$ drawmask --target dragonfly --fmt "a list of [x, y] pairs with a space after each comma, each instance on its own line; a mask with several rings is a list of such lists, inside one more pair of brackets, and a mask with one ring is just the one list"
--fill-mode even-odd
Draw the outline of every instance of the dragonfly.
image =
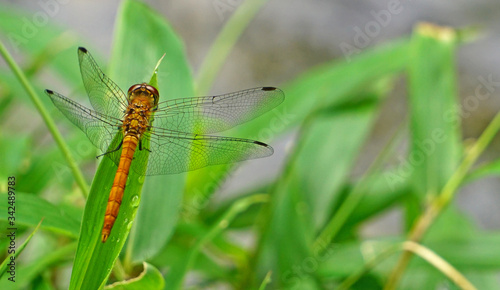
[[105, 243], [109, 236], [118, 214], [130, 169], [132, 163], [138, 163], [131, 167], [139, 176], [173, 174], [199, 169], [210, 165], [225, 164], [270, 156], [274, 152], [272, 147], [262, 142], [248, 139], [216, 136], [210, 134], [227, 130], [235, 126], [251, 120], [274, 108], [284, 101], [284, 91], [274, 87], [261, 87], [220, 95], [176, 99], [159, 102], [160, 95], [158, 89], [146, 83], [133, 84], [125, 94], [111, 79], [104, 74], [87, 49], [78, 47], [78, 56], [81, 75], [92, 109], [86, 107], [52, 90], [44, 90], [55, 105], [69, 120], [86, 134], [91, 143], [102, 151], [104, 156], [111, 159], [118, 167], [109, 196], [100, 240]]

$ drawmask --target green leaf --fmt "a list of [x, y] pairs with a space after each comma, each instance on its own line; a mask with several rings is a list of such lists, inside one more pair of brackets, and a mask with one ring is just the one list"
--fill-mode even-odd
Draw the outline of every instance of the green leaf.
[[0, 41], [0, 53], [5, 61], [8, 65], [29, 96], [34, 105], [56, 142], [64, 156], [68, 164], [71, 168], [73, 174], [80, 188], [85, 195], [88, 191], [88, 187], [81, 172], [72, 156], [68, 147], [64, 141], [60, 133], [57, 129], [53, 119], [43, 104], [34, 88], [27, 78], [25, 74], [14, 60], [11, 54], [7, 50], [3, 42]]
[[227, 228], [227, 227], [236, 216], [248, 209], [251, 205], [268, 201], [268, 196], [261, 194], [259, 195], [255, 195], [243, 198], [232, 205], [230, 209], [216, 222], [211, 226], [209, 231], [197, 241], [195, 245], [191, 247], [185, 259], [180, 263], [172, 267], [172, 268], [167, 277], [166, 282], [167, 289], [182, 289], [182, 283], [187, 272], [192, 266], [196, 258], [203, 246], [209, 242]]
[[271, 280], [271, 276], [272, 272], [268, 272], [262, 282], [259, 288], [259, 290], [265, 290], [268, 284], [270, 284]]
[[[425, 238], [425, 245], [461, 272], [468, 278], [468, 273], [485, 274], [500, 269], [499, 246], [499, 241], [500, 237], [499, 233], [484, 232], [479, 229], [470, 218], [465, 215], [452, 205], [443, 212], [430, 229]], [[410, 267], [406, 273], [401, 288], [411, 284], [411, 280], [417, 275], [422, 279], [431, 281], [433, 276], [437, 276], [438, 281], [444, 281], [442, 273], [435, 275], [438, 270], [433, 267], [424, 272], [420, 271], [418, 267]], [[414, 266], [421, 266], [423, 261], [419, 258], [414, 258]]]
[[[390, 179], [392, 175], [399, 174], [399, 169], [396, 169], [377, 174], [370, 178], [362, 199], [350, 216], [346, 224], [354, 225], [382, 213], [390, 207], [404, 199], [409, 192], [408, 179], [404, 179], [399, 182], [393, 184], [387, 179]], [[352, 185], [350, 189], [354, 188]]]
[[[74, 238], [78, 237], [80, 225], [79, 221], [74, 219], [58, 207], [35, 195], [31, 194], [16, 192], [16, 201], [20, 206], [16, 207], [16, 223], [28, 226], [36, 226], [42, 218], [43, 220], [42, 229], [65, 235]], [[0, 220], [7, 220], [7, 217], [2, 214], [7, 212], [8, 203], [0, 203], [0, 211], [2, 215], [0, 215]]]
[[482, 233], [478, 232], [473, 236], [458, 238], [437, 240], [428, 242], [428, 247], [432, 249], [442, 257], [459, 269], [473, 271], [498, 271], [500, 268], [500, 245], [500, 233]]
[[159, 290], [164, 288], [164, 280], [162, 275], [159, 270], [152, 265], [147, 263], [143, 263], [143, 269], [140, 274], [136, 277], [131, 278], [125, 281], [116, 282], [104, 288], [106, 289], [125, 290], [138, 290], [149, 289], [153, 290], [155, 289]]
[[[134, 1], [125, 1], [122, 5], [117, 22], [117, 29], [110, 76], [123, 88], [149, 79], [147, 76], [163, 53], [169, 52], [159, 68], [158, 82], [159, 90], [165, 96], [179, 96], [181, 92], [187, 94], [192, 92], [190, 75], [180, 42], [170, 28], [159, 15], [141, 3]], [[98, 169], [84, 215], [82, 230], [70, 288], [78, 288], [82, 285], [93, 288], [103, 287], [132, 225], [140, 198], [141, 189], [144, 178], [136, 175], [131, 169], [120, 212], [110, 237], [110, 241], [104, 244], [100, 243], [100, 231], [91, 230], [96, 227], [100, 229], [103, 222], [104, 211], [116, 168], [108, 158], [104, 158]], [[172, 231], [179, 202], [172, 201], [172, 196], [179, 200], [182, 192], [183, 175], [149, 178], [146, 185], [150, 190], [148, 197], [149, 204], [144, 204], [133, 235], [129, 244], [134, 260], [142, 260], [144, 256], [153, 254], [163, 246]], [[151, 217], [158, 212], [168, 212], [160, 219]], [[172, 192], [165, 192], [162, 188], [163, 184], [168, 184]], [[160, 72], [167, 69], [177, 73], [164, 75]], [[134, 42], [130, 42], [131, 36]]]
[[17, 55], [23, 52], [27, 52], [31, 56], [37, 57], [35, 65], [40, 66], [48, 60], [52, 60], [51, 65], [58, 70], [62, 78], [74, 85], [81, 85], [81, 79], [79, 70], [74, 67], [77, 62], [74, 51], [77, 43], [77, 37], [69, 33], [65, 33], [65, 30], [50, 23], [40, 26], [35, 23], [33, 12], [28, 12], [19, 10], [4, 4], [0, 12], [0, 29], [2, 34], [6, 36], [7, 42], [12, 48], [13, 54]]
[[[192, 254], [192, 248], [196, 241], [205, 237], [210, 229], [206, 226], [199, 223], [179, 223], [176, 228], [174, 237], [161, 252], [152, 258], [151, 262], [162, 269], [168, 269], [184, 267], [187, 261]], [[196, 257], [191, 271], [199, 272], [203, 272], [204, 276], [209, 280], [215, 280], [234, 281], [235, 279], [232, 269], [229, 269], [212, 259], [211, 253], [204, 253], [202, 250]], [[213, 241], [213, 245], [217, 247], [223, 248], [216, 244], [216, 241], [224, 236], [218, 236]], [[209, 224], [215, 224], [215, 221]]]
[[470, 173], [468, 175], [464, 181], [464, 183], [468, 183], [484, 178], [488, 177], [492, 177], [500, 175], [500, 160], [496, 160], [481, 166]]
[[[244, 197], [252, 195], [270, 191], [270, 185], [266, 186], [252, 189], [252, 190], [241, 192], [236, 196], [228, 198], [219, 204], [211, 205], [207, 210], [203, 211], [201, 215], [199, 219], [206, 223], [212, 223], [216, 220], [222, 215], [238, 200]], [[262, 204], [256, 204], [243, 213], [239, 215], [235, 219], [228, 227], [228, 228], [237, 230], [252, 227], [260, 214], [264, 205]]]
[[158, 61], [155, 67], [151, 78], [148, 84], [156, 88], [158, 88], [159, 87], [158, 82], [158, 70], [161, 63], [166, 54], [166, 52]]
[[[217, 37], [200, 67], [197, 79], [197, 83], [196, 94], [207, 94], [211, 87], [216, 76], [233, 47], [245, 29], [260, 9], [268, 0], [247, 0], [242, 2], [236, 11], [227, 22]], [[214, 7], [228, 5], [226, 4], [213, 2]], [[217, 12], [219, 12], [226, 10], [225, 6], [224, 9], [216, 8]]]
[[23, 160], [28, 155], [31, 141], [31, 138], [27, 136], [17, 135], [6, 136], [0, 133], [0, 160], [2, 160], [2, 165], [0, 169], [0, 177], [2, 180], [6, 180], [8, 176], [11, 176], [17, 172]]
[[498, 281], [498, 277], [496, 272], [492, 271], [493, 272], [477, 272], [473, 270], [469, 271], [464, 271], [463, 274], [465, 274], [466, 278], [478, 289], [498, 289], [500, 285]]
[[[40, 221], [32, 232], [21, 245], [17, 246], [14, 247], [15, 252], [11, 252], [12, 248], [11, 250], [10, 246], [6, 253], [10, 253], [0, 265], [0, 278], [4, 275], [7, 270], [12, 271], [9, 269], [11, 267], [7, 264], [13, 264], [16, 268], [15, 264], [19, 264], [18, 260], [16, 263], [16, 258], [22, 253], [26, 246], [34, 235], [37, 232], [41, 225], [43, 220], [40, 220]], [[16, 239], [15, 232], [13, 236], [11, 236], [7, 231], [7, 237], [11, 242], [14, 241], [14, 244]], [[14, 277], [15, 275], [15, 270], [12, 270], [13, 274]]]
[[[160, 101], [184, 97], [193, 96], [192, 77], [184, 51], [184, 47], [181, 41], [163, 17], [139, 1], [126, 0], [122, 3], [116, 25], [116, 32], [110, 69], [110, 76], [125, 91], [132, 85], [137, 83], [146, 82], [151, 79], [151, 69], [155, 67], [161, 56], [165, 55], [158, 69], [157, 79], [160, 96]], [[127, 248], [127, 259], [138, 262], [153, 256], [163, 247], [172, 233], [176, 222], [184, 188], [185, 174], [175, 174], [177, 175], [157, 176], [147, 177], [144, 186], [144, 193], [136, 221]]]
[[136, 175], [133, 168], [131, 168], [119, 213], [111, 232], [111, 234], [106, 243], [101, 243], [101, 234], [107, 202], [116, 172], [117, 168], [110, 158], [104, 157], [97, 170], [84, 211], [77, 250], [74, 263], [70, 284], [70, 289], [81, 289], [84, 285], [90, 289], [101, 289], [105, 284], [117, 257], [121, 250], [124, 244], [132, 225], [140, 199], [140, 194], [144, 179]]
[[272, 213], [268, 220], [269, 225], [265, 233], [264, 248], [261, 258], [260, 273], [266, 269], [272, 269], [276, 276], [276, 283], [290, 286], [297, 285], [298, 281], [288, 278], [296, 265], [300, 265], [304, 259], [312, 255], [309, 249], [316, 230], [327, 222], [329, 209], [335, 206], [335, 201], [342, 186], [348, 176], [357, 155], [368, 133], [377, 111], [377, 101], [353, 107], [348, 111], [344, 108], [333, 113], [315, 118], [310, 125], [306, 125], [300, 138], [299, 143], [283, 176], [275, 187], [273, 199]]
[[[370, 273], [377, 275], [387, 273], [395, 260], [395, 254], [400, 247], [397, 247], [398, 243], [402, 242], [403, 238], [381, 238], [377, 239], [361, 241], [359, 240], [332, 244], [319, 256], [316, 259], [319, 265], [315, 276], [323, 280], [339, 280], [357, 273], [365, 267], [369, 267]], [[295, 278], [301, 278], [298, 274]]]
[[453, 30], [446, 28], [440, 28], [427, 24], [422, 24], [417, 29], [412, 39], [411, 54], [409, 70], [410, 116], [411, 148], [406, 163], [412, 170], [413, 187], [422, 200], [428, 195], [437, 195], [456, 169], [461, 156], [461, 138], [458, 115], [455, 109], [457, 101], [455, 63], [455, 53], [456, 43]]
[[[76, 247], [76, 243], [71, 243], [61, 247], [50, 252], [38, 259], [27, 264], [20, 265], [16, 270], [16, 275], [20, 281], [17, 281], [15, 285], [16, 289], [26, 289], [31, 281], [36, 277], [54, 265], [70, 259], [74, 252]], [[6, 279], [4, 275], [0, 281], [0, 289], [12, 289], [12, 282]]]
[[[24, 192], [41, 193], [48, 186], [55, 185], [59, 185], [59, 189], [65, 194], [69, 191], [73, 191], [75, 181], [70, 168], [64, 159], [58, 147], [54, 146], [39, 148], [34, 144], [29, 153], [24, 156], [25, 158], [21, 164], [25, 163], [30, 164], [28, 168], [23, 170], [17, 175], [19, 180], [18, 190]], [[85, 166], [85, 161], [94, 163], [97, 152], [95, 148], [81, 131], [74, 129], [74, 124], [68, 124], [67, 120], [63, 120], [67, 127], [73, 130], [72, 133], [65, 136], [65, 140], [76, 162], [81, 166]], [[87, 173], [85, 177], [90, 178]], [[32, 153], [37, 151], [37, 155]]]

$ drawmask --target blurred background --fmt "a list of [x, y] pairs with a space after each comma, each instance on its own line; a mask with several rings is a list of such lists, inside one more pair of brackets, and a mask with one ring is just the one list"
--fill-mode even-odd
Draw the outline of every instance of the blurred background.
[[[500, 6], [495, 0], [467, 1], [320, 1], [272, 0], [267, 3], [247, 28], [229, 56], [215, 82], [211, 93], [217, 94], [260, 86], [279, 86], [296, 77], [302, 72], [317, 65], [337, 59], [341, 60], [356, 56], [360, 52], [389, 40], [409, 36], [415, 24], [422, 21], [458, 28], [477, 28], [480, 32], [477, 39], [460, 47], [457, 53], [457, 63], [460, 94], [462, 100], [473, 93], [479, 83], [478, 77], [492, 75], [493, 80], [500, 80], [500, 10]], [[165, 17], [184, 41], [188, 59], [193, 69], [194, 77], [208, 50], [225, 23], [240, 4], [242, 0], [186, 0], [182, 1], [145, 1]], [[60, 1], [58, 12], [53, 15], [51, 22], [73, 31], [89, 42], [78, 44], [98, 51], [100, 55], [109, 57], [112, 44], [114, 24], [120, 1], [71, 1]], [[406, 113], [405, 82], [402, 77], [400, 84], [386, 102], [354, 171], [355, 175], [362, 173], [394, 132]], [[461, 208], [471, 215], [484, 228], [500, 228], [500, 197], [496, 189], [500, 186], [499, 180], [495, 178], [486, 178], [465, 187], [457, 200]], [[241, 166], [222, 187], [217, 196], [222, 197], [257, 180], [275, 175], [280, 168], [291, 137], [272, 144], [275, 148], [275, 156]], [[499, 92], [494, 90], [491, 98], [479, 103], [479, 107], [462, 120], [463, 138], [476, 138], [500, 108]], [[367, 226], [367, 236], [400, 232], [398, 209], [374, 220], [374, 225]], [[44, 1], [7, 1], [3, 2], [35, 13], [43, 8]], [[366, 31], [364, 26], [382, 16], [382, 27], [376, 35], [365, 40], [360, 35], [359, 31]], [[499, 137], [481, 158], [490, 159], [500, 156]], [[397, 12], [387, 18], [380, 12], [394, 4]], [[358, 49], [351, 54], [343, 51], [342, 44], [348, 44]], [[407, 152], [403, 146], [400, 150], [401, 157]]]
[[[424, 21], [453, 28], [476, 29], [471, 41], [457, 49], [457, 77], [460, 97], [462, 101], [473, 94], [483, 78], [500, 82], [500, 4], [494, 0], [466, 1], [407, 1], [389, 0], [383, 1], [271, 0], [261, 9], [237, 42], [215, 81], [210, 93], [217, 94], [262, 86], [283, 86], [315, 66], [333, 61], [349, 61], [362, 52], [391, 40], [410, 36], [416, 23]], [[207, 52], [224, 25], [243, 1], [239, 0], [204, 0], [164, 1], [145, 1], [166, 18], [185, 45], [188, 60], [195, 76]], [[60, 1], [56, 12], [51, 15], [50, 22], [73, 32], [87, 42], [77, 44], [83, 46], [106, 59], [110, 57], [113, 38], [113, 31], [120, 1], [67, 0]], [[398, 128], [407, 115], [407, 84], [404, 76], [400, 76], [390, 97], [386, 99], [352, 172], [353, 179], [362, 175]], [[243, 163], [217, 191], [215, 200], [224, 201], [256, 182], [273, 180], [282, 169], [286, 156], [293, 144], [296, 132], [292, 132], [271, 143], [276, 153], [270, 158]], [[462, 188], [456, 200], [459, 207], [478, 224], [479, 228], [495, 230], [500, 229], [500, 182], [498, 178], [491, 177], [481, 179]], [[495, 89], [490, 98], [481, 101], [477, 108], [462, 117], [462, 133], [466, 145], [469, 139], [477, 138], [500, 109], [500, 93]], [[396, 207], [376, 216], [362, 225], [361, 234], [367, 238], [403, 233], [404, 218], [400, 208]], [[30, 113], [32, 108], [19, 108], [19, 114], [2, 122], [2, 130], [28, 130], [38, 127], [18, 121], [31, 118]], [[7, 5], [36, 13], [43, 10], [48, 1], [10, 1], [1, 0], [0, 5]], [[496, 159], [500, 156], [500, 138], [495, 138], [478, 163]], [[409, 140], [398, 146], [390, 161], [396, 164], [408, 153]], [[364, 33], [374, 21], [379, 23], [378, 29], [368, 36]], [[13, 52], [15, 59], [22, 62], [23, 54]], [[40, 136], [40, 143], [47, 142], [50, 136]], [[54, 83], [59, 83], [50, 76], [42, 76]], [[74, 88], [57, 89], [61, 92], [70, 91]], [[76, 54], [72, 66], [78, 66]], [[246, 236], [239, 237], [244, 244]], [[0, 59], [0, 65], [5, 66], [4, 61]], [[396, 12], [387, 14], [389, 10]]]

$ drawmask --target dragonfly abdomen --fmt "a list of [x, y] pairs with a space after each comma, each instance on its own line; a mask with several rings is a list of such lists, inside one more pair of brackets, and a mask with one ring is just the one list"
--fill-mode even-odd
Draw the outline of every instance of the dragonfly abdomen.
[[138, 92], [134, 95], [133, 99], [127, 108], [127, 114], [124, 119], [123, 124], [124, 137], [122, 147], [118, 168], [114, 179], [112, 188], [110, 193], [106, 210], [102, 232], [102, 243], [106, 241], [116, 220], [122, 200], [132, 160], [140, 138], [147, 129], [149, 123], [150, 109], [153, 104], [153, 99], [145, 88], [141, 85], [137, 88]]
[[106, 210], [102, 232], [102, 242], [105, 243], [116, 220], [122, 200], [131, 164], [138, 142], [138, 138], [133, 135], [126, 135], [123, 140], [122, 151], [118, 168], [114, 179], [112, 188], [110, 193]]

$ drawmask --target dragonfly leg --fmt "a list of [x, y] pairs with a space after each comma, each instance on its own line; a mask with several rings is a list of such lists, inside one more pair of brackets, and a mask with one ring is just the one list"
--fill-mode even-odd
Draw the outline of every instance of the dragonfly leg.
[[98, 158], [110, 153], [116, 152], [117, 151], [121, 148], [123, 141], [121, 141], [119, 145], [118, 144], [117, 148], [113, 149], [114, 150], [109, 151], [97, 156], [96, 159], [98, 159]]
[[142, 140], [140, 140], [139, 143], [139, 150], [143, 151], [142, 150], [144, 149], [150, 152], [153, 152], [149, 149], [147, 148], [142, 148]]
[[[140, 140], [139, 143], [139, 150], [142, 151], [143, 150], [142, 145], [142, 140]], [[146, 150], [150, 152], [153, 152], [147, 148], [143, 148]]]

